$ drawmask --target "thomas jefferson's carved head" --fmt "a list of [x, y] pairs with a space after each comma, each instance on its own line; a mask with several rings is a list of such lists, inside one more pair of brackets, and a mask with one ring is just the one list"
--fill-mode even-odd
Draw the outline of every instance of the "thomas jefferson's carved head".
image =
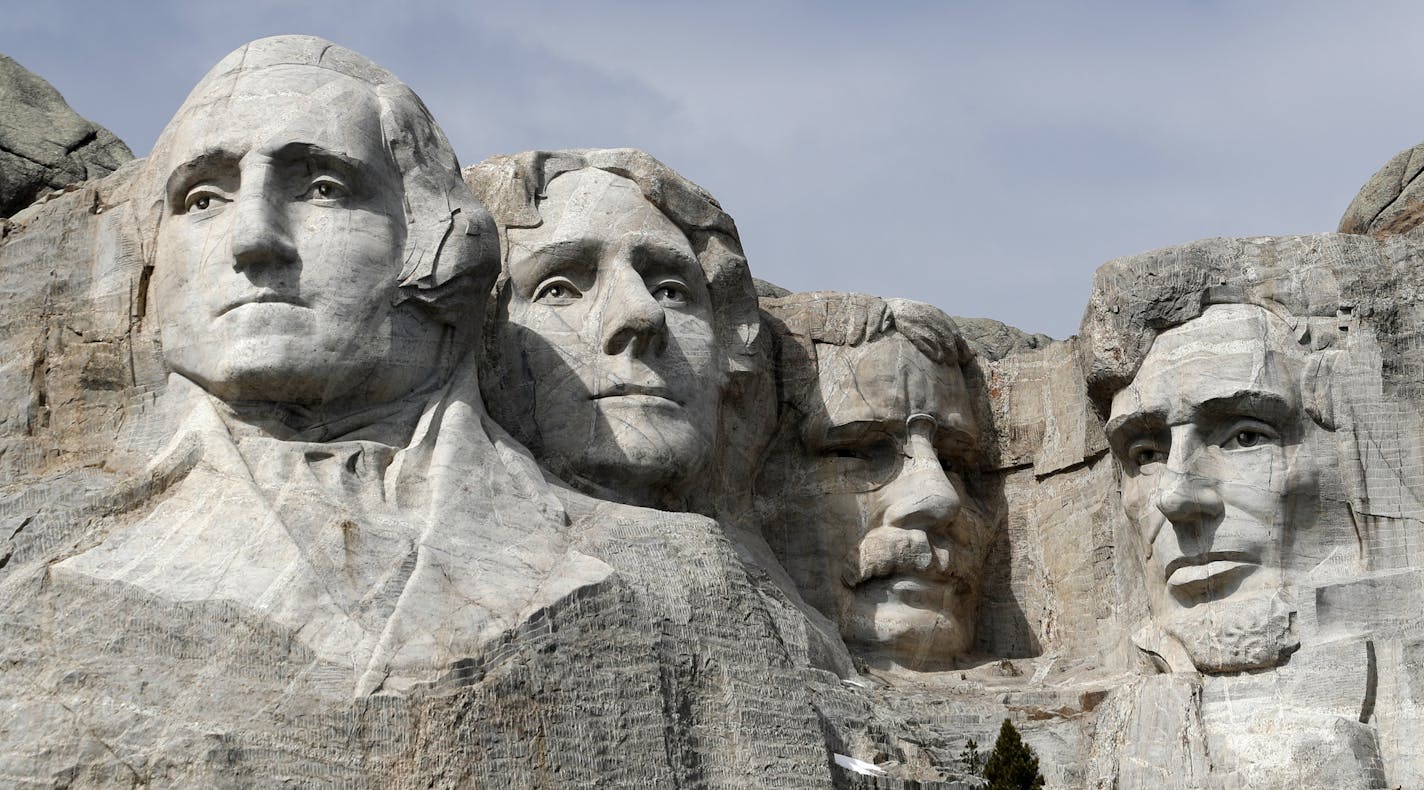
[[705, 193], [644, 153], [616, 150], [535, 154], [490, 161], [474, 170], [475, 190], [505, 215], [505, 267], [486, 390], [493, 414], [549, 468], [569, 482], [599, 496], [652, 506], [680, 508], [689, 489], [706, 484], [718, 447], [723, 395], [754, 330], [755, 302], [731, 222]]

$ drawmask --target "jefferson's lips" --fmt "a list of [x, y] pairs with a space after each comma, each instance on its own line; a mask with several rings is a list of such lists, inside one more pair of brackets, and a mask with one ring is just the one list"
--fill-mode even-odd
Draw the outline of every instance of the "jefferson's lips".
[[305, 301], [298, 297], [272, 292], [262, 292], [237, 299], [225, 305], [217, 311], [216, 315], [220, 316], [239, 307], [252, 304], [282, 303], [300, 307], [307, 307]]

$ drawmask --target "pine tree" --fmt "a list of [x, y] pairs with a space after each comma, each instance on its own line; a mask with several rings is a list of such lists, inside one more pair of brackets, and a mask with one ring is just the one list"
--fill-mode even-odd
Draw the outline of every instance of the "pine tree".
[[1041, 790], [1045, 781], [1040, 771], [1037, 757], [1031, 748], [1024, 743], [1015, 727], [1005, 718], [993, 749], [984, 765], [983, 777], [988, 780], [988, 790]]
[[964, 767], [966, 773], [973, 776], [982, 776], [984, 757], [978, 750], [977, 742], [973, 739], [969, 739], [959, 757], [959, 761]]

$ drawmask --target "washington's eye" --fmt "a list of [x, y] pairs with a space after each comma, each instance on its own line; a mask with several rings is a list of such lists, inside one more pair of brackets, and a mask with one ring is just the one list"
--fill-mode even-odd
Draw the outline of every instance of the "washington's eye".
[[562, 277], [551, 278], [540, 285], [535, 294], [533, 301], [551, 304], [567, 304], [578, 299], [584, 294], [568, 280]]
[[202, 185], [189, 190], [184, 199], [183, 209], [184, 213], [193, 212], [203, 212], [229, 201], [226, 196], [210, 186]]
[[689, 290], [685, 284], [677, 280], [665, 280], [655, 285], [651, 290], [652, 296], [660, 303], [665, 305], [676, 306], [687, 304], [690, 300]]

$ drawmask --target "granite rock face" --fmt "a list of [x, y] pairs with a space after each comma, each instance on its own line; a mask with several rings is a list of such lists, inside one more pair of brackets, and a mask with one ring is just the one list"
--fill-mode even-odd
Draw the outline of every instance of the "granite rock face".
[[12, 216], [47, 192], [105, 176], [134, 158], [130, 149], [110, 132], [77, 115], [51, 85], [10, 58], [0, 55], [0, 104], [5, 110], [0, 119], [0, 218]]
[[1338, 234], [1198, 241], [1108, 262], [1097, 272], [1080, 335], [1059, 341], [907, 300], [831, 292], [790, 293], [754, 279], [734, 223], [710, 194], [641, 150], [585, 149], [494, 156], [464, 170], [420, 100], [383, 68], [328, 41], [292, 35], [253, 42], [224, 59], [197, 86], [154, 146], [154, 155], [21, 211], [0, 245], [0, 630], [0, 784], [28, 786], [980, 787], [983, 780], [959, 758], [971, 738], [986, 752], [1007, 718], [1036, 752], [1049, 787], [1408, 787], [1424, 783], [1424, 650], [1424, 343], [1424, 248], [1407, 225], [1414, 168], [1403, 154], [1364, 189]]

